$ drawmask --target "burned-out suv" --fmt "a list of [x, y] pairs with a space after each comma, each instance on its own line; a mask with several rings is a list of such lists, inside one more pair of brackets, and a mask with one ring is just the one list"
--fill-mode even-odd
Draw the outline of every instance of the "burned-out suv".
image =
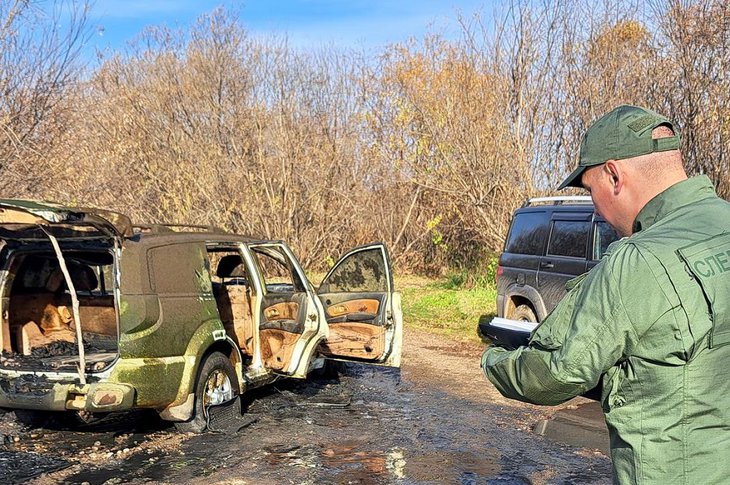
[[509, 319], [536, 322], [541, 322], [565, 295], [565, 282], [589, 270], [596, 265], [610, 244], [618, 239], [618, 235], [607, 222], [595, 213], [590, 197], [545, 197], [530, 199], [520, 208], [515, 211], [503, 252], [500, 256], [497, 272], [497, 316]]
[[61, 411], [86, 419], [114, 411], [142, 408], [154, 409], [165, 419], [181, 423], [182, 430], [201, 431], [206, 427], [208, 407], [232, 401], [239, 394], [282, 377], [303, 378], [326, 358], [392, 366], [400, 365], [402, 319], [399, 294], [394, 292], [388, 253], [381, 243], [353, 249], [336, 263], [316, 291], [285, 242], [233, 235], [217, 230], [183, 228], [158, 225], [134, 226], [126, 216], [108, 211], [17, 200], [0, 201], [0, 409], [15, 409], [18, 416]]

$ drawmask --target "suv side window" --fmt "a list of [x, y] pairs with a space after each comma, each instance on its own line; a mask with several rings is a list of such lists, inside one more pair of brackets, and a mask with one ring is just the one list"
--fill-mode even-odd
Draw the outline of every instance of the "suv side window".
[[594, 229], [594, 235], [592, 259], [596, 261], [600, 260], [605, 253], [610, 244], [619, 239], [619, 235], [615, 231], [606, 221], [596, 221]]
[[586, 258], [586, 250], [591, 223], [587, 221], [555, 220], [553, 226], [550, 237], [547, 254], [554, 256], [560, 256], [582, 258]]
[[297, 274], [292, 268], [288, 257], [280, 248], [268, 246], [266, 247], [256, 247], [252, 248], [264, 282], [267, 292], [278, 293], [297, 293], [306, 291], [305, 286]]
[[381, 248], [374, 248], [354, 253], [337, 266], [319, 288], [319, 293], [356, 292], [388, 292], [388, 273], [385, 267], [385, 261]]
[[544, 245], [548, 230], [547, 222], [549, 219], [544, 211], [537, 211], [535, 212], [525, 212], [515, 214], [509, 235], [505, 245], [505, 252], [519, 254], [542, 255]]

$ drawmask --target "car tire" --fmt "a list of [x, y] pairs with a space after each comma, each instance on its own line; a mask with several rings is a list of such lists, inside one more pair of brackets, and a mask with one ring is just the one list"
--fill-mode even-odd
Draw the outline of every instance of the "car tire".
[[533, 309], [529, 305], [525, 304], [520, 304], [522, 305], [517, 306], [513, 312], [512, 311], [511, 319], [521, 321], [538, 322], [537, 318]]
[[200, 368], [196, 381], [194, 396], [194, 407], [193, 416], [189, 421], [175, 423], [175, 427], [182, 432], [203, 433], [208, 425], [208, 416], [207, 409], [209, 405], [221, 404], [237, 397], [239, 393], [236, 374], [232, 364], [228, 358], [220, 352], [213, 352], [206, 357]]

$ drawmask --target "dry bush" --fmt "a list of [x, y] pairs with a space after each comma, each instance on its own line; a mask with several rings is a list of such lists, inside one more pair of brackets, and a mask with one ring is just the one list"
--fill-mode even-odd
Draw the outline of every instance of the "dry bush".
[[73, 201], [94, 194], [91, 202], [129, 212], [137, 221], [211, 224], [253, 236], [288, 239], [307, 264], [322, 265], [345, 245], [377, 239], [376, 234], [363, 234], [362, 211], [374, 189], [368, 185], [368, 169], [356, 155], [358, 117], [354, 102], [358, 88], [351, 63], [335, 52], [297, 53], [279, 39], [258, 40], [249, 38], [236, 20], [219, 11], [203, 18], [189, 34], [159, 29], [147, 33], [132, 52], [108, 59], [84, 88], [87, 94], [77, 113], [77, 129], [68, 133], [63, 145], [72, 148], [78, 174], [69, 177], [57, 197]]
[[432, 38], [419, 50], [400, 46], [388, 52], [381, 78], [379, 112], [370, 116], [370, 129], [376, 132], [382, 164], [389, 160], [400, 166], [400, 176], [411, 184], [414, 200], [420, 202], [417, 219], [423, 227], [411, 237], [427, 235], [427, 244], [420, 244], [419, 251], [428, 251], [430, 246], [445, 249], [447, 253], [455, 254], [473, 245], [481, 247], [496, 247], [504, 234], [511, 211], [531, 189], [532, 184], [528, 160], [520, 154], [521, 147], [508, 115], [509, 94], [500, 73], [495, 73], [484, 59], [437, 38]]
[[661, 13], [657, 34], [658, 42], [662, 43], [665, 69], [659, 81], [669, 115], [678, 121], [681, 128], [683, 154], [688, 168], [692, 173], [706, 173], [715, 183], [720, 194], [726, 199], [730, 198], [730, 3], [722, 0], [700, 0], [692, 2], [669, 0], [665, 3], [653, 5], [655, 13]]

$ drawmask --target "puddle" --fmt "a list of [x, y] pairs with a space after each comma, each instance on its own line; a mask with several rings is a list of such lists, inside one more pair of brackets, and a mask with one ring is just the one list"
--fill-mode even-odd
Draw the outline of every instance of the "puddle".
[[36, 428], [22, 425], [13, 418], [13, 413], [6, 414], [1, 420], [2, 432], [6, 434], [5, 443], [0, 449], [0, 482], [7, 483], [24, 483], [37, 476], [69, 467], [82, 462], [85, 469], [82, 474], [64, 479], [64, 483], [104, 483], [113, 478], [112, 474], [131, 473], [154, 460], [155, 452], [141, 452], [140, 448], [159, 437], [169, 425], [160, 421], [156, 416], [141, 412], [112, 416], [94, 425], [85, 425], [84, 429], [72, 430], [62, 424], [64, 420], [48, 419], [49, 428]]
[[[178, 435], [159, 426], [129, 426], [102, 432], [44, 431], [34, 440], [44, 446], [13, 445], [12, 451], [26, 451], [25, 457], [46, 453], [43, 466], [66, 466], [65, 462], [78, 463], [77, 453], [90, 453], [95, 446], [98, 459], [84, 463], [84, 471], [62, 478], [65, 483], [103, 484], [156, 482], [177, 483], [235, 483], [278, 484], [282, 483], [337, 484], [455, 484], [528, 483], [540, 484], [585, 483], [607, 484], [611, 482], [610, 461], [604, 456], [592, 457], [576, 453], [576, 449], [556, 444], [518, 427], [518, 417], [524, 420], [529, 409], [517, 416], [515, 409], [474, 403], [433, 388], [402, 380], [399, 371], [359, 365], [347, 365], [339, 379], [315, 381], [281, 381], [272, 386], [247, 393], [242, 400], [243, 416], [250, 424], [236, 432], [187, 435], [168, 448], [154, 444]], [[130, 453], [117, 454], [129, 447]]]
[[159, 460], [166, 455], [160, 452], [154, 452], [150, 453], [137, 453], [118, 461], [117, 466], [111, 467], [106, 466], [96, 467], [90, 467], [81, 472], [64, 479], [64, 483], [73, 484], [108, 485], [141, 481], [163, 481], [166, 479], [164, 470], [160, 469], [156, 466]]
[[411, 457], [405, 456], [404, 476], [417, 482], [438, 483], [472, 483], [475, 479], [482, 483], [488, 478], [492, 478], [498, 476], [502, 470], [500, 454], [495, 450], [486, 450], [482, 456], [470, 452], [448, 451], [433, 452]]

